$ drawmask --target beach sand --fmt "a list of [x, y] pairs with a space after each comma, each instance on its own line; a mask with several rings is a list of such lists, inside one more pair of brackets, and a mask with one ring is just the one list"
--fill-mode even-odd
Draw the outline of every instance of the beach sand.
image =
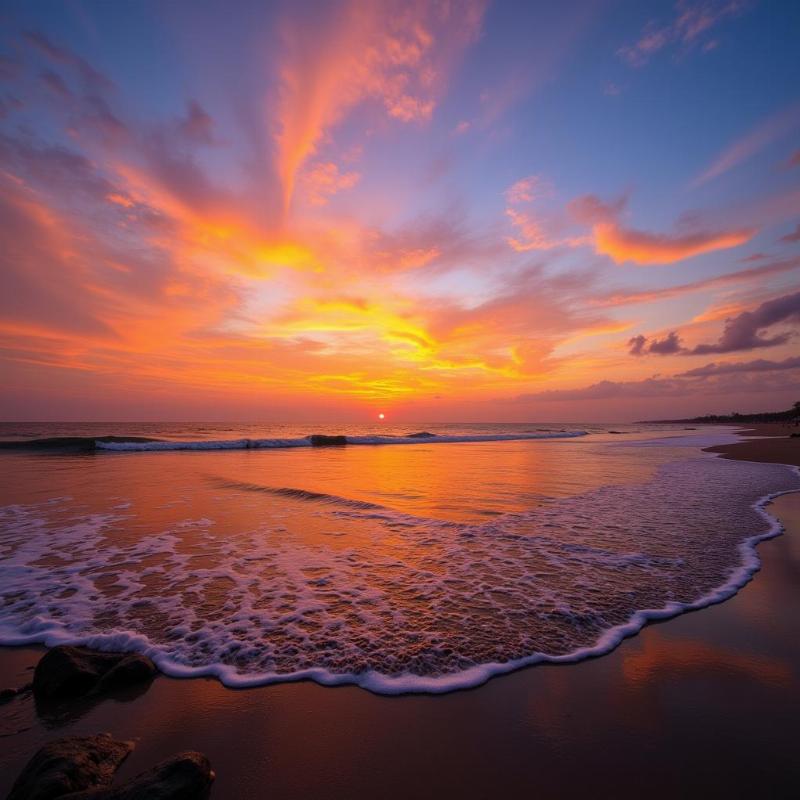
[[[800, 779], [796, 740], [800, 693], [800, 492], [778, 498], [768, 510], [782, 521], [788, 534], [758, 545], [763, 569], [732, 600], [646, 628], [608, 655], [571, 666], [540, 665], [492, 680], [483, 687], [442, 696], [380, 697], [354, 687], [326, 688], [307, 682], [233, 691], [210, 679], [176, 680], [159, 676], [148, 689], [76, 707], [66, 716], [38, 715], [32, 698], [25, 695], [0, 708], [0, 796], [6, 793], [22, 766], [43, 742], [65, 735], [108, 731], [120, 738], [138, 738], [137, 748], [117, 775], [123, 780], [181, 749], [198, 749], [208, 755], [218, 775], [213, 798], [366, 797], [394, 798], [535, 796], [540, 797], [796, 797]], [[715, 449], [726, 457], [800, 464], [800, 439], [788, 440], [782, 426], [757, 426], [755, 433], [769, 438]], [[42, 650], [35, 648], [1, 648], [0, 687], [24, 684]]]

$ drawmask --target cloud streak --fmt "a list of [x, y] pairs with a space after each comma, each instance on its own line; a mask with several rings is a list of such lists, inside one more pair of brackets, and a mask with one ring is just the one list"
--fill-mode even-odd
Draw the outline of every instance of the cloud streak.
[[364, 0], [348, 0], [331, 7], [324, 25], [309, 26], [306, 19], [288, 17], [284, 22], [285, 57], [280, 68], [281, 82], [278, 107], [278, 130], [275, 137], [278, 174], [282, 183], [284, 209], [289, 208], [294, 191], [297, 173], [308, 158], [317, 153], [324, 139], [349, 111], [370, 99], [381, 106], [388, 117], [402, 123], [423, 123], [430, 119], [444, 85], [451, 59], [477, 36], [483, 15], [483, 3], [476, 0], [458, 8], [445, 3], [371, 3]]
[[[517, 398], [518, 402], [586, 402], [616, 400], [674, 398], [697, 393], [716, 395], [743, 390], [755, 393], [765, 393], [798, 386], [796, 378], [790, 378], [789, 384], [781, 379], [773, 380], [771, 376], [800, 370], [800, 358], [788, 358], [782, 361], [769, 361], [761, 359], [748, 362], [722, 363], [712, 363], [696, 369], [670, 376], [654, 376], [636, 380], [623, 381], [603, 380], [586, 386], [569, 389], [548, 390], [522, 395]], [[749, 379], [749, 375], [759, 376], [753, 380]]]
[[656, 20], [648, 21], [640, 36], [634, 43], [620, 47], [617, 51], [617, 55], [630, 66], [638, 68], [644, 66], [659, 52], [669, 47], [679, 46], [685, 51], [700, 49], [707, 52], [716, 48], [718, 42], [711, 37], [711, 31], [725, 20], [737, 16], [747, 8], [748, 3], [737, 0], [678, 0], [675, 7], [675, 17], [670, 23], [660, 25]]
[[698, 187], [725, 174], [742, 164], [773, 143], [781, 139], [800, 127], [800, 103], [795, 103], [778, 112], [762, 122], [742, 137], [731, 144], [714, 159], [692, 182], [692, 187]]

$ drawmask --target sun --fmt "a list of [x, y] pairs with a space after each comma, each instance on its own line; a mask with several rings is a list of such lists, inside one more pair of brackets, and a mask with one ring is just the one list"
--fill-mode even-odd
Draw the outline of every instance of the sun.
[[381, 420], [384, 420], [385, 418], [385, 414], [382, 412], [378, 414], [378, 418]]

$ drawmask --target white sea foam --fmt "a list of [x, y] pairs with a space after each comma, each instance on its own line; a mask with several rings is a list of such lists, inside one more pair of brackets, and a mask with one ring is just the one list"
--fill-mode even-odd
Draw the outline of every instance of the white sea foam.
[[[240, 439], [226, 440], [117, 442], [95, 441], [95, 448], [100, 450], [119, 451], [233, 450], [302, 447], [313, 446], [310, 436], [291, 439]], [[447, 435], [417, 437], [401, 436], [346, 436], [347, 445], [389, 445], [516, 441], [571, 438], [588, 435], [585, 431], [551, 431], [531, 433]]]
[[[263, 522], [245, 531], [219, 530], [226, 509], [217, 520], [206, 511], [131, 535], [137, 512], [114, 496], [105, 512], [91, 512], [68, 501], [0, 507], [0, 644], [79, 643], [106, 650], [133, 650], [149, 654], [165, 673], [176, 676], [215, 675], [227, 685], [240, 687], [308, 678], [327, 685], [352, 683], [378, 693], [444, 692], [476, 685], [494, 676], [539, 662], [570, 662], [607, 652], [648, 622], [722, 601], [742, 587], [759, 567], [755, 544], [780, 532], [780, 526], [763, 508], [773, 496], [798, 489], [798, 471], [784, 466], [723, 460], [707, 454], [687, 453], [686, 458], [664, 463], [646, 483], [613, 485], [546, 502], [527, 512], [505, 514], [475, 525], [430, 519], [335, 495], [254, 484], [219, 486], [220, 490], [248, 494]], [[329, 544], [305, 537], [283, 524], [293, 505], [333, 537]], [[229, 503], [240, 503], [243, 495], [230, 494]]]

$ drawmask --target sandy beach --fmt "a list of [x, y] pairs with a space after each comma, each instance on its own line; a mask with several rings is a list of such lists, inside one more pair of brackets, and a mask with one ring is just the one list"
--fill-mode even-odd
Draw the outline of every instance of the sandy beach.
[[[32, 697], [26, 694], [1, 709], [0, 793], [5, 793], [28, 758], [43, 743], [59, 736], [107, 731], [119, 738], [137, 740], [136, 749], [117, 775], [120, 782], [178, 750], [197, 749], [208, 755], [218, 776], [212, 795], [218, 798], [241, 798], [317, 796], [326, 798], [459, 796], [474, 798], [536, 794], [547, 797], [600, 796], [792, 797], [800, 779], [794, 736], [800, 700], [800, 641], [795, 634], [800, 605], [800, 493], [779, 497], [768, 509], [783, 522], [787, 534], [759, 545], [762, 570], [730, 601], [647, 628], [606, 656], [570, 666], [537, 666], [495, 679], [475, 689], [441, 696], [381, 697], [355, 687], [327, 688], [305, 682], [234, 691], [211, 679], [177, 680], [159, 677], [146, 689], [76, 706], [58, 716], [38, 712]], [[800, 441], [788, 439], [781, 426], [759, 427], [753, 434], [771, 437], [717, 449], [726, 457], [800, 464]], [[0, 687], [25, 684], [42, 650], [25, 647], [0, 650]]]

